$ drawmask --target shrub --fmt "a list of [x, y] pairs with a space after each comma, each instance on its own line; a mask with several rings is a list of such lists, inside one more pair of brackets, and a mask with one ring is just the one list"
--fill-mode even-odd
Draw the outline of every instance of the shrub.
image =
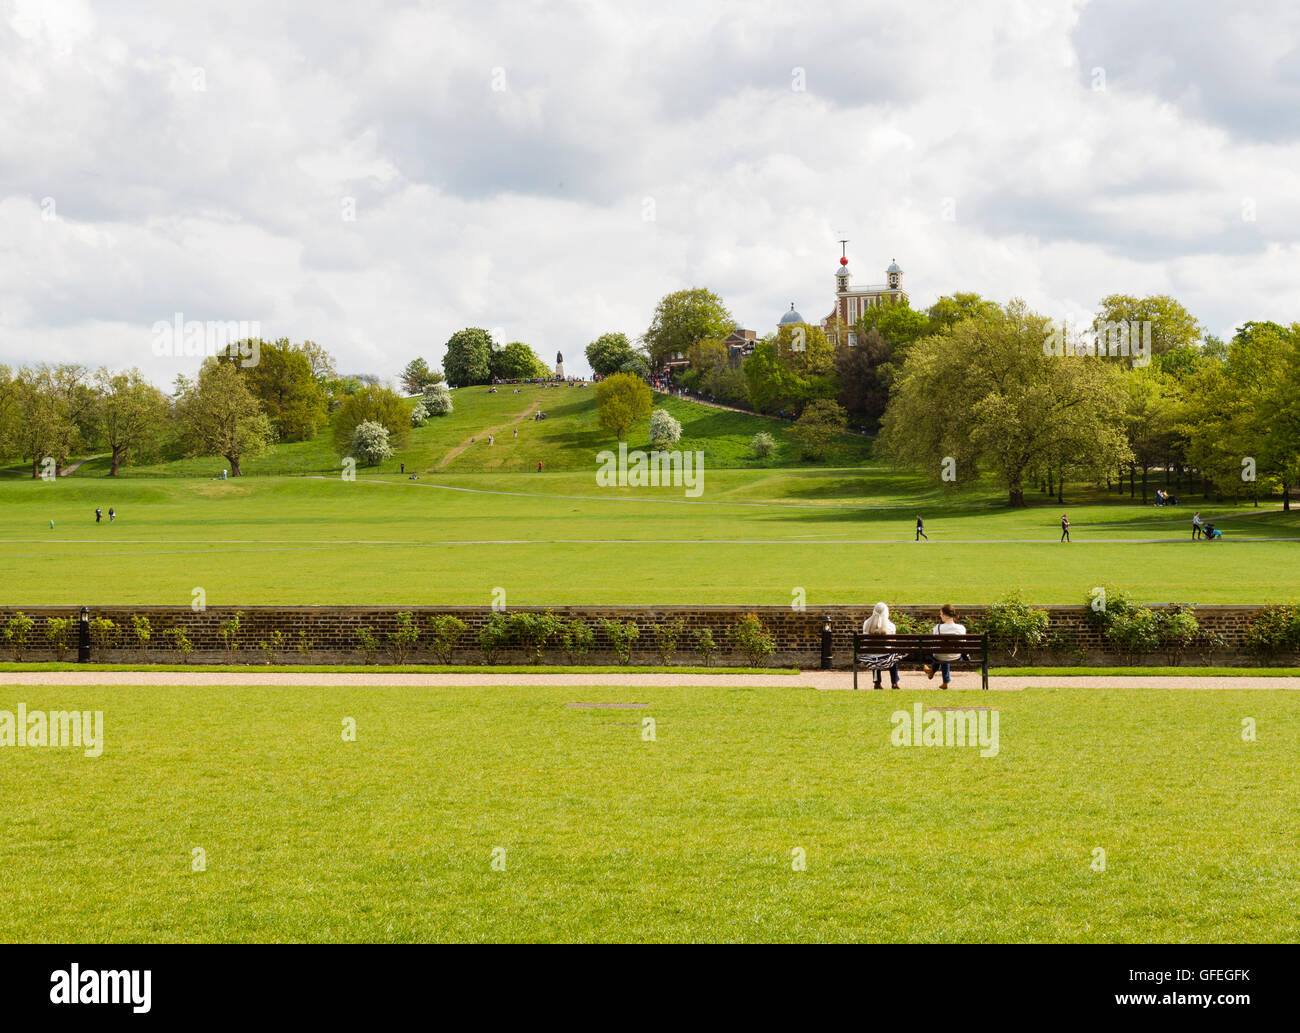
[[421, 403], [425, 410], [427, 417], [442, 416], [449, 414], [453, 411], [453, 404], [451, 392], [446, 383], [439, 383], [426, 386]]
[[183, 627], [174, 627], [165, 632], [165, 637], [171, 641], [174, 649], [180, 654], [183, 663], [187, 663], [189, 658], [193, 651], [193, 645]]
[[429, 414], [422, 398], [416, 404], [411, 412], [411, 421], [412, 427], [421, 427], [428, 421]]
[[416, 648], [420, 636], [420, 632], [410, 612], [398, 612], [396, 616], [396, 630], [387, 635], [395, 663], [400, 664], [406, 660], [412, 650]]
[[540, 664], [547, 644], [559, 636], [563, 626], [561, 621], [553, 612], [538, 613], [522, 611], [509, 615], [508, 624], [510, 632], [524, 651], [531, 655], [533, 664]]
[[283, 651], [284, 645], [284, 637], [281, 631], [274, 629], [269, 640], [260, 640], [257, 647], [262, 651], [265, 663], [272, 664], [277, 660], [279, 653]]
[[653, 446], [660, 447], [669, 446], [677, 443], [681, 436], [681, 424], [673, 416], [663, 409], [657, 409], [652, 412], [650, 422], [650, 440]]
[[486, 663], [490, 665], [494, 663], [497, 656], [509, 643], [511, 631], [507, 617], [503, 612], [494, 611], [480, 630], [477, 637], [478, 645], [484, 656]]
[[1135, 661], [1139, 655], [1152, 652], [1161, 645], [1160, 617], [1148, 607], [1140, 607], [1129, 611], [1121, 615], [1113, 615], [1106, 631], [1107, 636], [1127, 657], [1130, 662]]
[[695, 650], [700, 659], [703, 666], [710, 666], [717, 651], [717, 646], [710, 628], [700, 628], [695, 631], [693, 638]]
[[147, 661], [149, 643], [152, 637], [152, 629], [150, 620], [147, 616], [139, 615], [133, 615], [131, 619], [132, 623], [132, 629], [138, 643], [143, 651], [144, 657]]
[[46, 621], [45, 636], [58, 661], [62, 661], [69, 647], [69, 638], [77, 619], [70, 617], [65, 618], [51, 617]]
[[599, 623], [617, 657], [620, 664], [626, 665], [630, 663], [634, 643], [639, 637], [639, 630], [634, 621], [621, 622], [608, 620], [602, 618]]
[[466, 623], [453, 615], [439, 615], [430, 619], [431, 640], [430, 649], [441, 663], [446, 664], [450, 663], [459, 639], [466, 629]]
[[243, 616], [242, 612], [238, 612], [231, 617], [220, 623], [218, 631], [226, 649], [229, 662], [234, 663], [234, 652], [240, 647], [237, 638]]
[[368, 420], [358, 424], [354, 430], [351, 440], [350, 453], [360, 466], [373, 466], [393, 457], [394, 453], [389, 440], [389, 429], [374, 421]]
[[934, 622], [929, 622], [922, 618], [916, 617], [906, 613], [891, 612], [891, 619], [895, 625], [896, 633], [901, 635], [912, 634], [923, 634], [930, 632]]
[[379, 647], [379, 642], [370, 626], [362, 626], [357, 629], [357, 650], [361, 655], [364, 664], [372, 663]]
[[730, 637], [751, 667], [765, 667], [768, 661], [775, 651], [775, 643], [773, 638], [765, 629], [756, 614], [750, 613], [741, 618], [730, 630]]
[[108, 649], [112, 642], [116, 631], [116, 625], [110, 618], [97, 617], [90, 620], [89, 625], [89, 632], [91, 639], [97, 650], [104, 651]]
[[790, 432], [790, 437], [799, 444], [802, 459], [821, 460], [835, 437], [844, 432], [847, 425], [847, 412], [837, 402], [827, 399], [816, 399], [808, 404]]
[[570, 664], [579, 664], [586, 655], [592, 650], [595, 640], [595, 632], [582, 618], [576, 618], [566, 623], [560, 637], [560, 644]]
[[1286, 650], [1300, 647], [1300, 611], [1291, 606], [1267, 606], [1251, 618], [1244, 635], [1244, 642], [1249, 649], [1263, 656], [1271, 656]]
[[776, 447], [776, 443], [772, 435], [766, 432], [758, 432], [750, 442], [750, 451], [752, 456], [757, 459], [765, 459], [772, 455]]
[[1178, 604], [1158, 614], [1157, 629], [1161, 648], [1165, 651], [1167, 661], [1171, 665], [1178, 665], [1182, 655], [1198, 638], [1201, 631], [1194, 604]]
[[665, 666], [670, 665], [677, 650], [678, 645], [684, 626], [683, 618], [678, 617], [661, 625], [657, 624], [652, 626], [652, 631], [655, 641], [655, 650], [661, 664]]
[[984, 621], [985, 629], [994, 643], [1007, 650], [1012, 658], [1016, 657], [1020, 648], [1024, 647], [1028, 653], [1043, 644], [1046, 639], [1050, 617], [1047, 611], [1033, 608], [1021, 599], [1020, 592], [1010, 593], [994, 603], [988, 608]]
[[294, 644], [294, 649], [300, 656], [304, 662], [308, 660], [312, 651], [314, 644], [311, 638], [305, 632], [300, 630], [297, 634], [297, 638]]

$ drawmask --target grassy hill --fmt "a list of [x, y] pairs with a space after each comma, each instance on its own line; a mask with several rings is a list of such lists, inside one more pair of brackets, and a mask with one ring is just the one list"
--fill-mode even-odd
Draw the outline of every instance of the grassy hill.
[[[502, 386], [495, 395], [483, 386], [454, 390], [454, 411], [412, 431], [410, 445], [400, 450], [391, 463], [358, 471], [362, 474], [394, 474], [404, 461], [407, 473], [535, 471], [540, 460], [546, 470], [565, 471], [594, 470], [596, 452], [618, 446], [612, 435], [599, 426], [593, 388], [526, 386]], [[709, 468], [776, 468], [800, 465], [799, 451], [789, 437], [790, 423], [657, 394], [654, 405], [668, 410], [684, 427], [679, 449], [704, 451]], [[340, 470], [340, 457], [334, 452], [328, 427], [312, 440], [276, 445], [268, 455], [243, 462], [244, 473], [251, 475], [291, 475], [332, 473]], [[121, 468], [118, 476], [169, 476], [212, 477], [228, 463], [215, 455]], [[871, 439], [846, 433], [834, 443], [822, 466], [841, 466], [861, 462], [870, 455]], [[773, 456], [757, 461], [749, 455], [749, 442], [760, 430], [770, 433], [779, 444]], [[88, 460], [73, 477], [107, 476], [107, 456]], [[649, 449], [647, 420], [634, 427], [628, 447]], [[533, 421], [532, 412], [546, 412], [546, 420]], [[12, 469], [9, 476], [23, 476], [25, 471]]]

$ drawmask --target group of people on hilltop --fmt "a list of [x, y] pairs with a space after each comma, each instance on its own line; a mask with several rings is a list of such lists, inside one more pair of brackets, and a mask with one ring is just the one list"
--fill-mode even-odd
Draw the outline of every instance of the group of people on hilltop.
[[[522, 384], [550, 386], [558, 386], [562, 384], [569, 386], [585, 386], [588, 378], [573, 376], [563, 378], [551, 377], [513, 378], [501, 378], [493, 377], [491, 383], [495, 385], [513, 385]], [[600, 379], [597, 375], [594, 379]]]

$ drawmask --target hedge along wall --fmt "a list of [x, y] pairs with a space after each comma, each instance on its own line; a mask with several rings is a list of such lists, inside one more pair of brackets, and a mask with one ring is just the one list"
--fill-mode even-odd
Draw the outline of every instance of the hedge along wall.
[[[219, 625], [240, 613], [236, 662], [263, 663], [267, 657], [257, 646], [279, 629], [285, 642], [276, 662], [360, 662], [359, 630], [369, 627], [380, 644], [378, 662], [391, 662], [388, 636], [397, 628], [397, 613], [410, 612], [422, 634], [407, 662], [431, 663], [429, 619], [442, 613], [457, 616], [467, 625], [452, 659], [455, 663], [483, 663], [476, 636], [492, 612], [484, 607], [249, 606], [245, 607], [210, 607], [198, 613], [185, 606], [103, 606], [90, 608], [91, 618], [109, 618], [116, 626], [108, 649], [91, 648], [97, 662], [130, 662], [145, 659], [132, 632], [132, 616], [148, 617], [153, 631], [147, 659], [156, 662], [177, 662], [180, 658], [165, 633], [171, 628], [182, 627], [194, 647], [191, 662], [227, 662], [228, 656]], [[595, 648], [584, 663], [616, 663], [609, 641], [597, 624], [600, 619], [635, 622], [641, 632], [633, 650], [633, 663], [656, 663], [652, 627], [681, 617], [684, 625], [676, 658], [677, 663], [698, 662], [693, 649], [694, 632], [708, 627], [719, 649], [714, 663], [737, 664], [743, 662], [728, 633], [744, 614], [755, 613], [776, 642], [772, 665], [818, 666], [823, 616], [831, 616], [834, 666], [851, 665], [851, 635], [870, 614], [870, 605], [809, 608], [802, 613], [783, 606], [607, 606], [510, 607], [507, 612], [550, 610], [563, 619], [584, 618], [596, 632]], [[994, 651], [994, 665], [1041, 663], [1121, 664], [1130, 660], [1110, 650], [1087, 618], [1086, 607], [1048, 607], [1052, 645], [1013, 659]], [[1226, 646], [1212, 652], [1199, 643], [1186, 651], [1186, 662], [1255, 663], [1260, 659], [1243, 648], [1246, 625], [1260, 606], [1205, 606], [1195, 611], [1203, 629], [1221, 634]], [[44, 636], [48, 617], [77, 617], [81, 608], [4, 606], [0, 608], [0, 630], [19, 609], [35, 621], [23, 659], [56, 659]], [[959, 617], [971, 631], [980, 632], [985, 606], [958, 607]], [[937, 622], [937, 607], [899, 606], [894, 611]], [[508, 649], [497, 655], [496, 662], [522, 663], [529, 659], [520, 649]], [[546, 651], [547, 663], [567, 662], [557, 646]], [[77, 633], [74, 626], [66, 659], [76, 660]], [[1165, 664], [1164, 653], [1154, 653], [1136, 662]], [[0, 641], [8, 659], [12, 654], [9, 642]]]

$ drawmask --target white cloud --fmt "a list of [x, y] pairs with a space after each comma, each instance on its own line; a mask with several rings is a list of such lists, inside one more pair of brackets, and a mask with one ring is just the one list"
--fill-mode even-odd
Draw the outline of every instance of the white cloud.
[[[1248, 318], [1296, 319], [1300, 303], [1300, 142], [1280, 114], [1297, 87], [1296, 20], [1280, 12], [1253, 63], [1245, 31], [1150, 5], [925, 3], [886, 6], [692, 3], [532, 6], [468, 2], [430, 8], [338, 3], [293, 5], [233, 0], [217, 8], [158, 11], [156, 5], [13, 4], [0, 27], [0, 185], [0, 361], [17, 364], [38, 356], [145, 368], [162, 384], [177, 371], [145, 360], [150, 326], [179, 310], [192, 319], [258, 319], [266, 336], [315, 339], [336, 353], [341, 368], [392, 375], [415, 353], [436, 361], [449, 334], [467, 324], [495, 327], [579, 368], [584, 344], [602, 331], [642, 332], [660, 295], [693, 284], [717, 289], [743, 324], [766, 332], [792, 300], [809, 319], [829, 311], [840, 236], [847, 236], [854, 280], [879, 283], [891, 258], [903, 264], [915, 305], [958, 290], [1025, 299], [1048, 312], [1078, 318], [1108, 292], [1171, 291], [1218, 333]], [[1105, 90], [1093, 89], [1095, 65], [1106, 68]], [[1231, 106], [1216, 99], [1231, 81]]]

